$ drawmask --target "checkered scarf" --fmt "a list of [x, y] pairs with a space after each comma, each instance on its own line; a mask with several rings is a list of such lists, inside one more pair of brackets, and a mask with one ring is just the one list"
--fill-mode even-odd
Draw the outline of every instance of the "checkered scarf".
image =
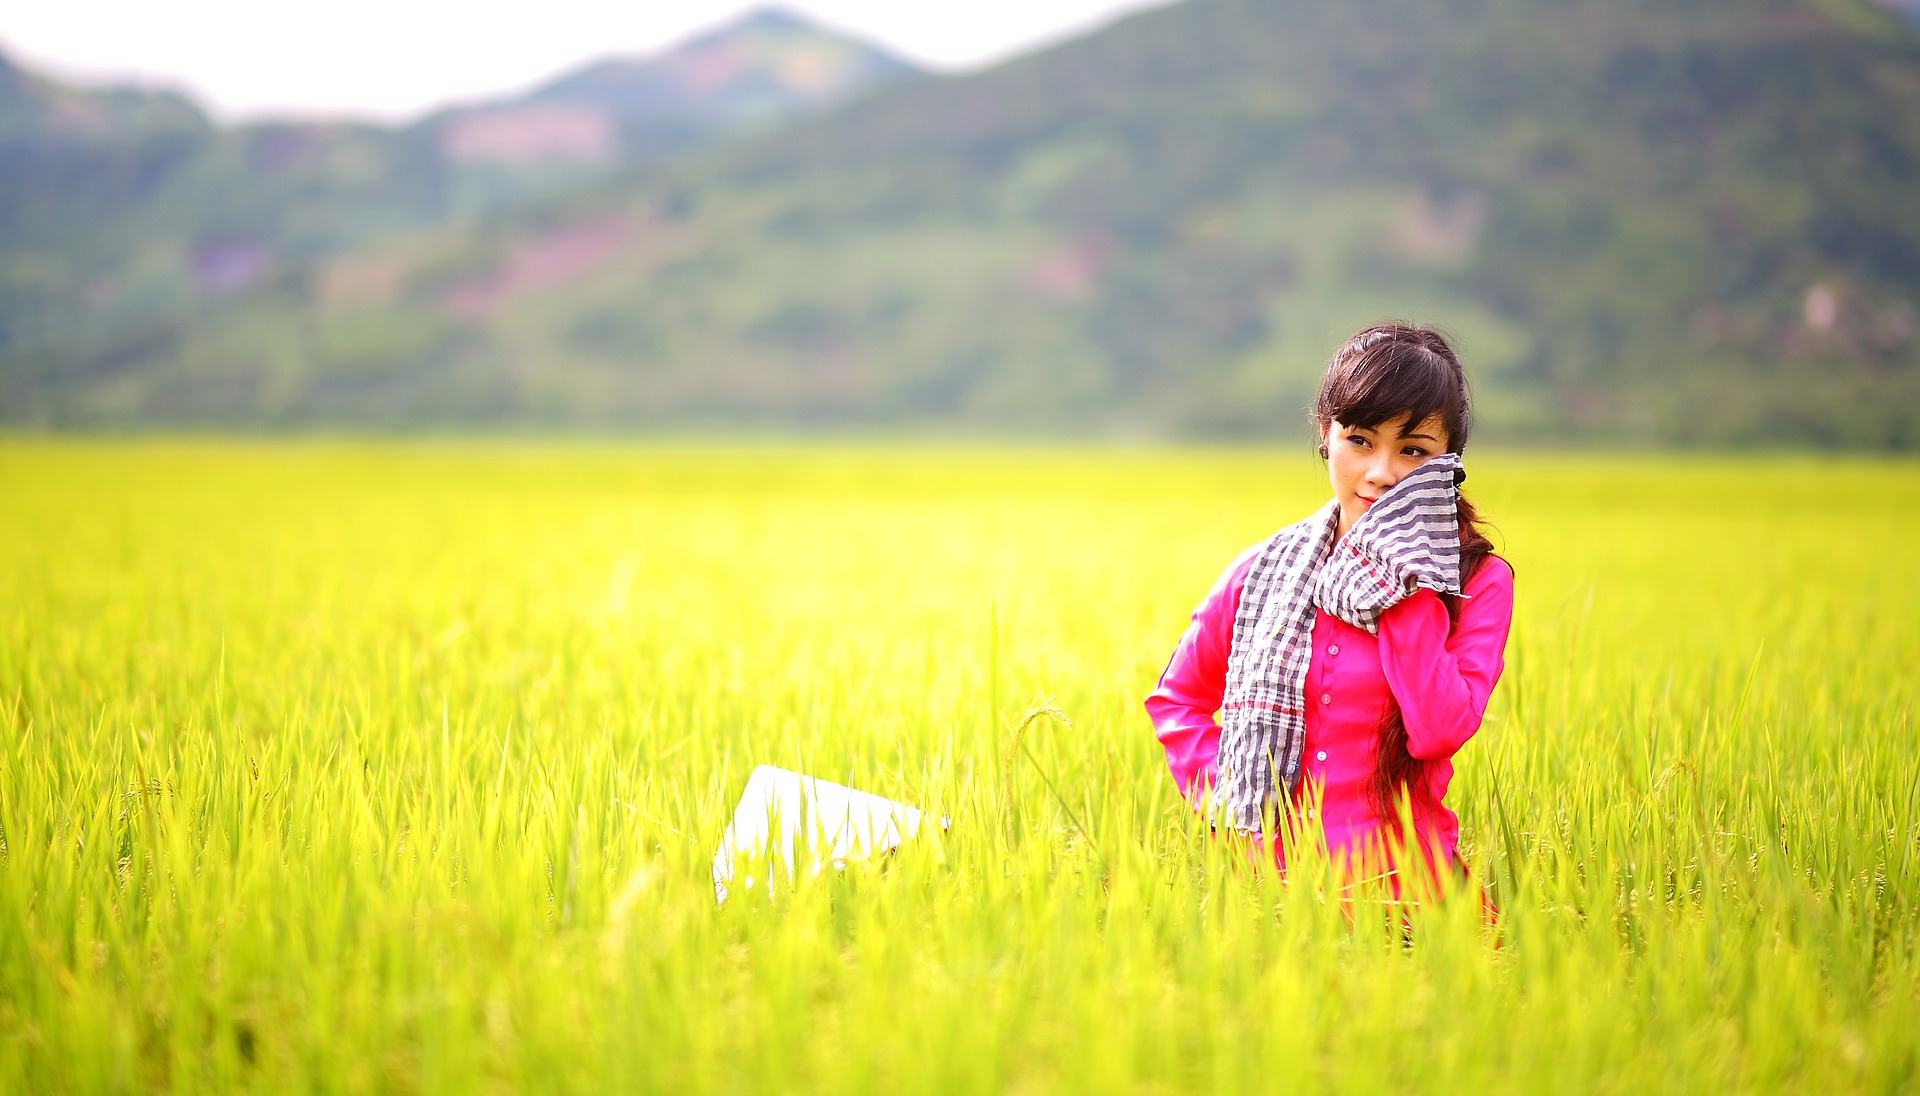
[[1235, 619], [1221, 713], [1222, 731], [1213, 802], [1215, 823], [1258, 832], [1268, 809], [1282, 800], [1276, 790], [1284, 777], [1288, 800], [1297, 785], [1304, 734], [1305, 683], [1311, 657], [1311, 634], [1316, 607], [1375, 634], [1381, 613], [1422, 586], [1457, 596], [1461, 594], [1456, 493], [1464, 474], [1459, 456], [1449, 453], [1429, 459], [1383, 494], [1336, 544], [1339, 504], [1333, 500], [1311, 516], [1276, 533], [1262, 549], [1248, 573]]

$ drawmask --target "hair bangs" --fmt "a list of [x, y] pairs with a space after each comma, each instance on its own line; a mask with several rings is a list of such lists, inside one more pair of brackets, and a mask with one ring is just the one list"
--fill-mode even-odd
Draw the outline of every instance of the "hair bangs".
[[[1405, 334], [1396, 326], [1364, 330], [1338, 352], [1325, 378], [1315, 410], [1322, 431], [1333, 421], [1349, 427], [1374, 428], [1405, 415], [1407, 430], [1438, 414], [1445, 429], [1447, 448], [1458, 451], [1464, 448], [1467, 429], [1467, 403], [1464, 375], [1450, 353]], [[1432, 339], [1423, 329], [1406, 329]]]

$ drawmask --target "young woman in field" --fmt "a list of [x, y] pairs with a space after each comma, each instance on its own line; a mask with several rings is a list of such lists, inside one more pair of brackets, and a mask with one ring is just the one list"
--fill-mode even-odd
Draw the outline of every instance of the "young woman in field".
[[1334, 353], [1312, 412], [1334, 497], [1316, 512], [1238, 555], [1201, 602], [1146, 704], [1180, 790], [1197, 809], [1208, 810], [1216, 829], [1271, 838], [1277, 863], [1317, 825], [1331, 854], [1352, 879], [1386, 875], [1398, 893], [1409, 831], [1433, 880], [1457, 871], [1458, 819], [1444, 804], [1455, 754], [1476, 731], [1500, 672], [1511, 618], [1514, 574], [1482, 534], [1474, 508], [1458, 490], [1469, 427], [1466, 379], [1457, 357], [1443, 336], [1427, 328], [1395, 324], [1362, 329]]

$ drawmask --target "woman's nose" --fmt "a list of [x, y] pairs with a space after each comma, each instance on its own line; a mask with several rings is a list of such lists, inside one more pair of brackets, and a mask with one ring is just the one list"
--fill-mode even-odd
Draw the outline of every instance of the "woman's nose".
[[1385, 454], [1381, 454], [1368, 464], [1367, 477], [1369, 481], [1389, 489], [1397, 481], [1397, 477], [1394, 473], [1391, 463]]

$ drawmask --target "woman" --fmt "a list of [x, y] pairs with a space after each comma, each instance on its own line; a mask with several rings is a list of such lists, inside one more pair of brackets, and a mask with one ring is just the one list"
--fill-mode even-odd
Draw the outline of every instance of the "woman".
[[1444, 804], [1454, 755], [1476, 731], [1502, 667], [1513, 598], [1513, 572], [1491, 549], [1473, 508], [1458, 490], [1469, 426], [1466, 379], [1457, 357], [1442, 335], [1426, 328], [1395, 324], [1362, 329], [1335, 353], [1320, 387], [1313, 414], [1334, 497], [1316, 513], [1241, 553], [1200, 603], [1146, 706], [1180, 789], [1195, 807], [1209, 810], [1216, 828], [1273, 836], [1277, 863], [1302, 826], [1318, 823], [1330, 852], [1354, 877], [1397, 872], [1408, 823], [1435, 881], [1443, 867], [1457, 871], [1458, 819]]

